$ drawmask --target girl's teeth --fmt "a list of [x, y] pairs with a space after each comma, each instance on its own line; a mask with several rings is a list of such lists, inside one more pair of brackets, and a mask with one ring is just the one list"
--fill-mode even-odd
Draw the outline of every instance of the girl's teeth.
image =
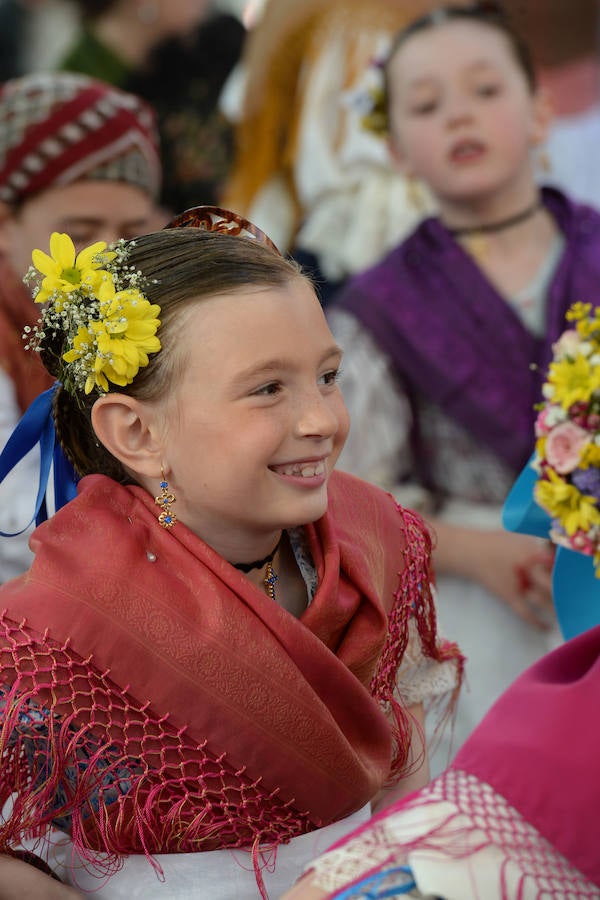
[[295, 466], [285, 467], [280, 470], [282, 474], [291, 476], [308, 478], [316, 475], [320, 475], [324, 473], [324, 464], [321, 463], [303, 466]]

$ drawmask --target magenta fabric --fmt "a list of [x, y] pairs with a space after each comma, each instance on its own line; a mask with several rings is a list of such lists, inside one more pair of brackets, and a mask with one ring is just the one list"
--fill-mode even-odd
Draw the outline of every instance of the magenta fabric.
[[600, 806], [600, 718], [598, 714], [598, 702], [600, 695], [600, 626], [586, 632], [550, 653], [524, 673], [499, 699], [457, 755], [452, 767], [471, 773], [494, 788], [557, 849], [590, 880], [600, 887], [600, 842], [597, 825]]
[[350, 281], [332, 303], [356, 315], [393, 362], [402, 385], [413, 398], [425, 395], [518, 473], [533, 449], [534, 404], [539, 399], [543, 371], [551, 357], [551, 345], [564, 329], [566, 311], [574, 301], [597, 301], [600, 282], [600, 214], [591, 208], [575, 204], [555, 189], [543, 189], [543, 201], [565, 236], [566, 248], [549, 290], [546, 338], [540, 341], [530, 334], [512, 309], [439, 220], [429, 217], [413, 234], [378, 265]]

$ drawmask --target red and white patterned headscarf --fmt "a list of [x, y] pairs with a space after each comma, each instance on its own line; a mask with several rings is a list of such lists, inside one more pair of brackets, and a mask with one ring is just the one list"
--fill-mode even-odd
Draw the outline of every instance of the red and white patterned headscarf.
[[143, 100], [99, 81], [77, 73], [33, 73], [0, 86], [0, 200], [16, 205], [29, 196], [46, 188], [70, 184], [83, 179], [122, 181], [140, 187], [154, 198], [159, 195], [161, 168], [154, 112]]

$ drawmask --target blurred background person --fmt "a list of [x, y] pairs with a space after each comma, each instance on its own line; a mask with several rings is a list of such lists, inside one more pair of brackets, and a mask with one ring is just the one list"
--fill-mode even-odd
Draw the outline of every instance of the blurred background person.
[[57, 63], [57, 68], [89, 74], [143, 97], [154, 107], [158, 117], [164, 176], [161, 201], [171, 214], [198, 204], [217, 204], [221, 201], [222, 186], [230, 166], [232, 150], [231, 128], [219, 107], [219, 99], [224, 83], [240, 56], [246, 29], [236, 15], [217, 10], [209, 0], [77, 0], [81, 24], [71, 46]]
[[[21, 414], [52, 382], [35, 353], [25, 351], [24, 331], [38, 320], [38, 311], [23, 280], [30, 264], [32, 249], [47, 246], [48, 236], [54, 231], [70, 233], [78, 249], [101, 239], [108, 242], [147, 232], [165, 221], [157, 206], [161, 177], [158, 141], [154, 114], [144, 101], [96, 80], [69, 73], [36, 73], [6, 82], [0, 89], [0, 449], [4, 445]], [[0, 531], [13, 531], [26, 526], [36, 490], [25, 465], [2, 487], [10, 501], [1, 503]], [[12, 541], [0, 539], [0, 582], [27, 569], [31, 559], [26, 536]]]
[[[426, 188], [417, 195], [392, 165], [385, 139], [363, 129], [364, 102], [378, 81], [377, 62], [385, 56], [391, 34], [415, 16], [439, 4], [425, 0], [330, 0], [326, 2], [285, 0], [256, 1], [247, 5], [257, 23], [249, 35], [243, 57], [243, 77], [231, 80], [226, 93], [225, 110], [236, 123], [236, 155], [225, 202], [264, 225], [283, 249], [290, 250], [319, 277], [325, 302], [347, 277], [372, 265], [413, 228], [422, 217], [435, 209], [435, 202]], [[533, 58], [543, 86], [547, 87], [559, 119], [551, 130], [545, 158], [549, 181], [589, 202], [600, 201], [597, 155], [588, 151], [594, 137], [587, 120], [575, 123], [565, 117], [588, 102], [597, 69], [598, 0], [577, 0], [575, 7], [560, 0], [506, 1], [506, 9], [514, 13], [517, 27], [533, 44]], [[584, 165], [568, 162], [586, 153]]]
[[[328, 314], [333, 333], [345, 352], [340, 381], [353, 424], [339, 466], [390, 489], [406, 506], [421, 502], [435, 533], [440, 621], [456, 637], [467, 658], [467, 688], [460, 700], [456, 728], [456, 745], [465, 739], [503, 689], [557, 641], [550, 592], [551, 551], [537, 538], [506, 533], [501, 527], [501, 506], [512, 482], [534, 447], [534, 405], [541, 397], [541, 374], [551, 358], [551, 346], [564, 328], [565, 314], [574, 299], [593, 297], [600, 277], [600, 214], [591, 207], [576, 204], [560, 191], [537, 185], [536, 160], [548, 133], [550, 113], [544, 94], [537, 89], [534, 67], [527, 46], [500, 5], [485, 3], [464, 7], [448, 3], [400, 31], [385, 69], [391, 140], [397, 162], [405, 176], [427, 182], [440, 213], [424, 221], [376, 266], [350, 280], [329, 305]], [[433, 768], [448, 761], [444, 751]]]
[[269, 0], [248, 38], [243, 55], [242, 76], [231, 84], [225, 100], [225, 111], [236, 120], [236, 154], [225, 202], [265, 228], [282, 250], [291, 251], [316, 274], [324, 301], [345, 278], [373, 264], [414, 226], [428, 208], [424, 195], [422, 207], [411, 203], [404, 178], [392, 165], [385, 140], [364, 128], [365, 100], [379, 80], [377, 62], [384, 57], [391, 35], [414, 15], [434, 5], [433, 0], [302, 0]]

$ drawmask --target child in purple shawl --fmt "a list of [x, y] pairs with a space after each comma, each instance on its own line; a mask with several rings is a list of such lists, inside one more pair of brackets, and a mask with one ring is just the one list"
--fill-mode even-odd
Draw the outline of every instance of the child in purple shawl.
[[[534, 409], [552, 344], [563, 330], [565, 312], [574, 300], [593, 300], [600, 275], [600, 214], [536, 183], [534, 158], [546, 136], [549, 119], [547, 104], [535, 86], [535, 76], [527, 49], [500, 9], [488, 3], [477, 6], [445, 7], [413, 23], [397, 36], [385, 68], [390, 142], [399, 165], [407, 176], [424, 180], [436, 198], [440, 218], [428, 218], [377, 266], [352, 280], [329, 309], [330, 325], [346, 353], [341, 381], [353, 426], [340, 465], [387, 487], [410, 504], [421, 503], [436, 533], [440, 622], [458, 640], [467, 657], [467, 687], [459, 705], [454, 745], [466, 739], [495, 699], [516, 676], [558, 642], [550, 596], [551, 553], [543, 540], [501, 531], [500, 508], [515, 477], [532, 452]], [[418, 495], [406, 493], [406, 483], [420, 487]], [[436, 765], [448, 763], [447, 747]]]

